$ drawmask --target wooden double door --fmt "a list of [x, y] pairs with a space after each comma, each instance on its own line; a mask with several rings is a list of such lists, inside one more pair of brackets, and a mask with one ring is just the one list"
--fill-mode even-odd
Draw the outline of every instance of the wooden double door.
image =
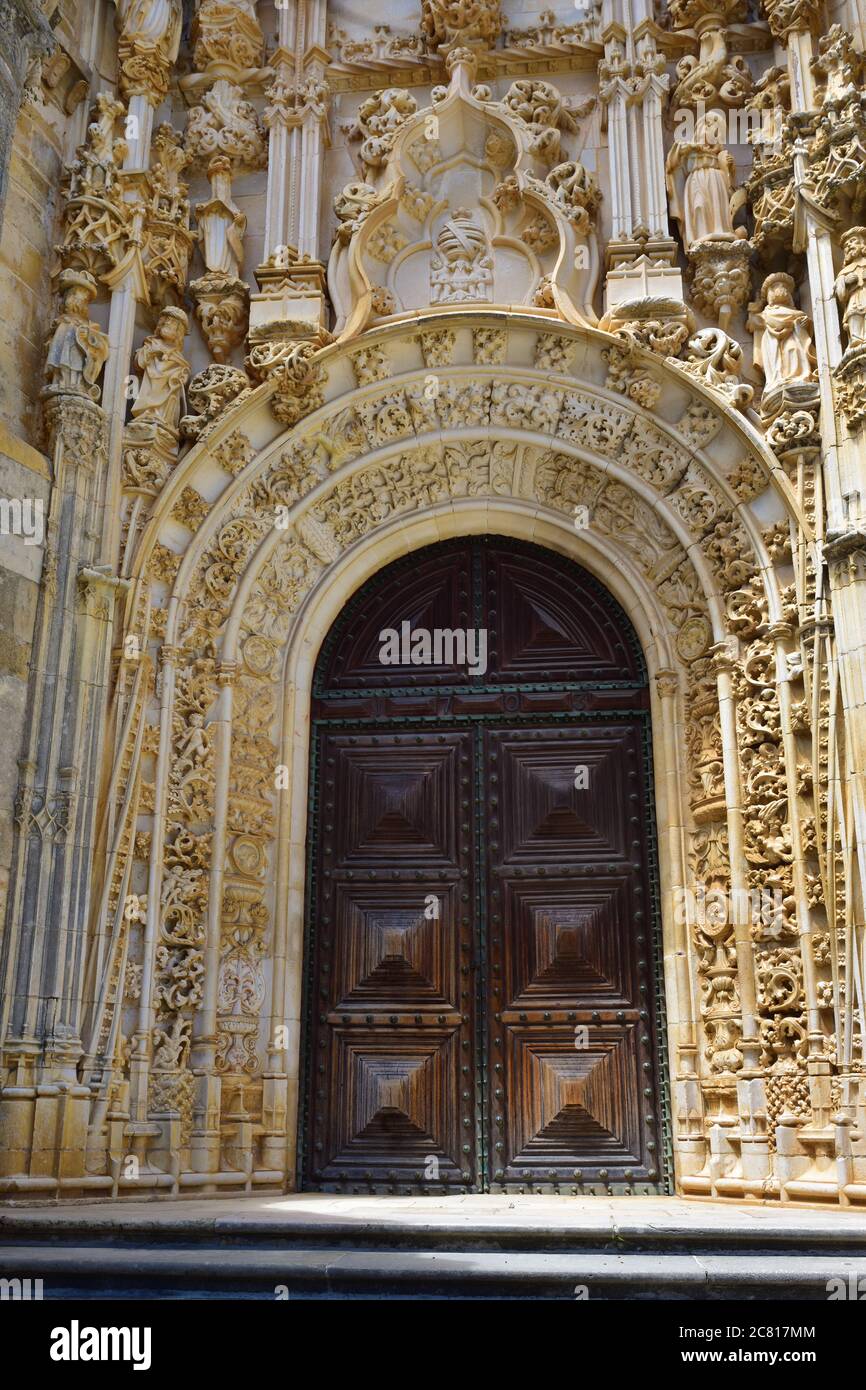
[[[408, 1192], [479, 1191], [650, 1192], [666, 1190], [667, 1162], [661, 1090], [663, 1045], [656, 1010], [657, 953], [647, 688], [642, 655], [628, 619], [586, 571], [545, 550], [493, 536], [435, 545], [385, 570], [356, 595], [325, 643], [314, 678], [301, 1179], [306, 1190]], [[485, 631], [487, 668], [471, 670], [453, 640], [450, 665], [399, 660], [435, 646], [435, 632]], [[380, 661], [391, 632], [403, 640], [394, 665]]]

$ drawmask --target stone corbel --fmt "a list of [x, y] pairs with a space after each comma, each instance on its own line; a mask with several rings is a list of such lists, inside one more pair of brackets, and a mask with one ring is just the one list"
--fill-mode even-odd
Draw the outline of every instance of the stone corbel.
[[310, 342], [285, 339], [282, 332], [283, 325], [277, 325], [272, 337], [264, 337], [252, 347], [246, 363], [251, 375], [258, 381], [271, 383], [276, 387], [272, 402], [272, 408], [277, 419], [287, 425], [293, 425], [301, 418], [322, 404], [323, 371], [314, 360], [315, 350]]

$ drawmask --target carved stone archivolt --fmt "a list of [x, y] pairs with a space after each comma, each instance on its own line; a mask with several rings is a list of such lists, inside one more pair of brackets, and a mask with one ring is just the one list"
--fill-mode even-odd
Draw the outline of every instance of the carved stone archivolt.
[[[227, 1163], [240, 1112], [248, 1116], [253, 1165], [272, 1149], [267, 1117], [280, 1116], [283, 1154], [293, 1053], [264, 1030], [264, 1018], [279, 1018], [273, 962], [299, 927], [286, 916], [277, 845], [292, 817], [294, 774], [280, 763], [306, 729], [303, 706], [285, 702], [293, 653], [316, 602], [338, 592], [349, 557], [368, 556], [375, 568], [416, 524], [448, 534], [464, 525], [536, 527], [627, 594], [662, 671], [658, 698], [682, 704], [689, 737], [664, 743], [659, 705], [657, 754], [662, 770], [681, 764], [688, 858], [670, 871], [679, 887], [665, 906], [666, 929], [691, 961], [701, 1002], [699, 1033], [684, 1019], [673, 1027], [683, 1047], [683, 1094], [708, 1113], [736, 1115], [737, 1077], [750, 1067], [802, 1087], [803, 1057], [802, 880], [793, 849], [803, 790], [790, 758], [788, 694], [780, 695], [773, 655], [781, 641], [798, 680], [784, 567], [788, 553], [750, 509], [759, 495], [807, 531], [791, 486], [748, 422], [732, 424], [731, 392], [743, 387], [729, 340], [693, 341], [693, 373], [639, 343], [532, 317], [502, 326], [468, 304], [416, 329], [402, 325], [283, 364], [256, 393], [228, 376], [200, 382], [201, 439], [165, 484], [150, 533], [132, 567], [149, 593], [151, 652], [160, 664], [172, 738], [154, 794], [166, 808], [164, 842], [159, 846], [160, 934], [155, 956], [153, 1033], [149, 1043], [149, 1114], [175, 1129], [185, 1165], [199, 1141], [190, 1120], [198, 1083], [190, 1060], [200, 1028], [215, 1039], [209, 1067], [224, 1088], [216, 1109]], [[705, 1146], [692, 1170], [696, 1192], [716, 1160]], [[293, 372], [298, 386], [287, 432], [279, 424]], [[750, 905], [738, 915], [730, 900], [740, 884]], [[742, 816], [728, 793], [733, 781], [744, 786]], [[256, 452], [249, 441], [252, 431], [273, 441]], [[214, 467], [226, 480], [216, 496]], [[438, 388], [424, 391], [431, 368]]]

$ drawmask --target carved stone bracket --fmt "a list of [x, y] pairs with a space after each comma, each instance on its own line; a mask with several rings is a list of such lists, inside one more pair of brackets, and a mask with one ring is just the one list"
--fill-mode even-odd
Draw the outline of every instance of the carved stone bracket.
[[216, 271], [210, 271], [190, 284], [189, 291], [195, 302], [197, 315], [210, 350], [216, 362], [221, 363], [226, 361], [234, 348], [244, 340], [247, 325], [249, 290], [246, 282], [239, 278]]
[[744, 306], [748, 298], [750, 286], [749, 265], [751, 246], [746, 240], [697, 242], [689, 248], [693, 300], [696, 308], [717, 321], [723, 329], [730, 323], [736, 311]]

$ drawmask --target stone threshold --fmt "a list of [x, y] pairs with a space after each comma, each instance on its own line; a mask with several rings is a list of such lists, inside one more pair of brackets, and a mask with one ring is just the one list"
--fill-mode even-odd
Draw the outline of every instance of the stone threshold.
[[78, 1202], [0, 1207], [0, 1243], [7, 1244], [23, 1239], [56, 1239], [71, 1234], [190, 1239], [325, 1236], [461, 1237], [486, 1236], [590, 1241], [596, 1239], [730, 1242], [734, 1244], [814, 1244], [866, 1246], [866, 1211], [781, 1206], [777, 1203], [733, 1203], [691, 1198], [628, 1197], [610, 1198], [531, 1195], [365, 1196], [307, 1193], [265, 1197], [195, 1198]]

